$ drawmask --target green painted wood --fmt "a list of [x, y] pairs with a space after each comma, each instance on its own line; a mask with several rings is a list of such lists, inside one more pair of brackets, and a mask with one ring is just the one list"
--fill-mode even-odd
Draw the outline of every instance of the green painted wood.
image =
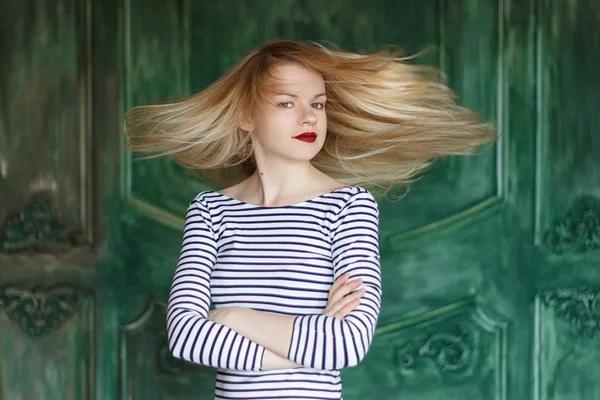
[[[383, 308], [373, 347], [361, 366], [343, 372], [344, 399], [527, 399], [600, 399], [600, 388], [595, 378], [600, 373], [599, 290], [600, 139], [598, 66], [600, 5], [594, 0], [561, 1], [539, 0], [481, 2], [476, 0], [383, 1], [366, 4], [361, 1], [232, 0], [225, 2], [127, 0], [71, 3], [57, 0], [54, 8], [13, 1], [0, 3], [0, 51], [9, 55], [0, 64], [0, 226], [9, 228], [0, 229], [1, 243], [30, 240], [49, 226], [59, 227], [54, 236], [43, 236], [26, 252], [0, 252], [0, 399], [213, 399], [214, 370], [172, 359], [165, 347], [164, 306], [180, 246], [183, 215], [190, 199], [207, 185], [168, 159], [135, 162], [121, 151], [122, 113], [131, 106], [176, 98], [205, 88], [246, 52], [273, 39], [327, 40], [349, 50], [372, 51], [386, 44], [402, 45], [411, 54], [433, 45], [439, 48], [418, 61], [442, 66], [461, 102], [497, 123], [502, 139], [480, 157], [442, 159], [399, 201], [381, 200], [381, 249], [384, 280]], [[66, 173], [31, 227], [14, 216], [26, 208], [40, 169]], [[65, 294], [54, 292], [58, 286], [72, 288], [76, 307], [35, 314], [25, 307], [37, 298], [52, 304]], [[24, 90], [36, 64], [31, 59], [47, 63], [41, 90]], [[72, 228], [84, 230], [92, 248], [66, 245]], [[23, 154], [42, 154], [26, 167], [14, 162]], [[90, 143], [92, 157], [82, 156], [80, 143]], [[81, 185], [89, 184], [93, 197], [88, 205]], [[91, 126], [89, 139], [78, 130], [88, 122]], [[64, 96], [47, 97], [62, 83]], [[25, 118], [17, 114], [27, 106], [34, 111]], [[32, 132], [22, 140], [10, 132]], [[51, 329], [31, 327], [37, 324], [57, 324]], [[88, 110], [78, 101], [89, 94]], [[50, 130], [43, 135], [39, 128], [49, 121]], [[88, 88], [79, 78], [91, 75]], [[44, 32], [49, 40], [39, 45]], [[23, 93], [40, 93], [27, 99]]]
[[89, 76], [85, 64], [89, 39], [86, 1], [59, 0], [48, 2], [7, 0], [0, 3], [0, 398], [9, 400], [26, 399], [94, 399], [96, 391], [96, 325], [93, 281], [94, 267], [89, 247], [94, 239], [91, 192], [88, 188], [91, 157], [86, 95]]
[[71, 399], [94, 398], [95, 388], [95, 335], [97, 327], [95, 324], [93, 296], [85, 288], [69, 286], [57, 286], [30, 290], [21, 286], [5, 285], [0, 288], [0, 308], [3, 312], [0, 316], [0, 351], [2, 359], [0, 395], [2, 399], [43, 399], [60, 398]]
[[[539, 332], [536, 327], [535, 304], [543, 300], [536, 300], [536, 281], [540, 264], [534, 263], [540, 188], [539, 147], [549, 137], [541, 124], [548, 98], [540, 96], [540, 75], [552, 65], [540, 57], [548, 8], [539, 2], [487, 3], [466, 0], [429, 2], [428, 7], [412, 2], [382, 4], [352, 12], [348, 3], [332, 2], [320, 6], [317, 18], [313, 2], [280, 2], [277, 8], [261, 4], [250, 6], [245, 2], [192, 5], [193, 19], [191, 65], [190, 91], [205, 87], [249, 49], [276, 38], [329, 40], [348, 49], [373, 50], [386, 43], [401, 44], [413, 52], [435, 44], [440, 50], [422, 61], [437, 62], [447, 72], [450, 85], [459, 93], [461, 103], [482, 113], [485, 118], [495, 120], [503, 137], [496, 147], [478, 157], [445, 159], [437, 163], [401, 202], [381, 200], [382, 220], [381, 229], [385, 295], [379, 330], [372, 350], [360, 368], [344, 371], [345, 398], [404, 398], [442, 399], [460, 398], [511, 399], [540, 397], [529, 382], [539, 374], [532, 359]], [[146, 176], [168, 176], [173, 182], [152, 180], [152, 185], [141, 185], [132, 190], [133, 205], [151, 220], [175, 228], [182, 222], [172, 205], [200, 188], [189, 173], [179, 172], [158, 163], [144, 165]], [[578, 171], [567, 167], [565, 171], [588, 180], [598, 178], [595, 170]], [[146, 190], [168, 192], [169, 196], [148, 197]], [[576, 142], [582, 147], [592, 135], [588, 130]], [[552, 154], [552, 165], [564, 155]], [[131, 180], [139, 179], [134, 171]]]
[[538, 13], [545, 16], [538, 24], [539, 38], [537, 79], [539, 95], [541, 99], [537, 120], [536, 145], [536, 172], [534, 226], [536, 248], [533, 262], [535, 266], [535, 331], [533, 367], [535, 372], [534, 389], [535, 399], [594, 399], [600, 397], [600, 385], [595, 378], [600, 370], [600, 317], [597, 304], [600, 297], [600, 233], [598, 222], [600, 199], [600, 118], [597, 111], [600, 100], [600, 81], [597, 75], [600, 50], [600, 33], [593, 27], [600, 16], [600, 7], [596, 1], [558, 2], [544, 0], [537, 4]]
[[[89, 154], [85, 150], [88, 134], [83, 125], [85, 115], [81, 114], [86, 101], [80, 96], [85, 84], [78, 75], [78, 70], [81, 65], [78, 56], [78, 47], [85, 45], [86, 38], [82, 29], [85, 25], [84, 10], [85, 1], [58, 0], [53, 3], [39, 4], [36, 0], [22, 1], [2, 1], [0, 19], [1, 55], [0, 72], [0, 191], [3, 206], [0, 212], [0, 220], [5, 220], [10, 213], [19, 210], [38, 192], [48, 193], [65, 217], [85, 226], [89, 224], [86, 200], [87, 194], [80, 180], [79, 171], [85, 172], [88, 166]], [[69, 192], [70, 196], [57, 196], [59, 192]], [[66, 153], [74, 156], [65, 157]]]

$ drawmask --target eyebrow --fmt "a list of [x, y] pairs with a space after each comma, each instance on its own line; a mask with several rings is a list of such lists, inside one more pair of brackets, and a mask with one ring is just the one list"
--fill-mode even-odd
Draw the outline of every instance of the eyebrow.
[[[279, 96], [283, 95], [284, 96], [288, 96], [294, 98], [298, 98], [298, 95], [289, 93], [276, 93], [275, 96]], [[326, 96], [326, 93], [319, 93], [313, 97], [313, 100], [322, 96]]]

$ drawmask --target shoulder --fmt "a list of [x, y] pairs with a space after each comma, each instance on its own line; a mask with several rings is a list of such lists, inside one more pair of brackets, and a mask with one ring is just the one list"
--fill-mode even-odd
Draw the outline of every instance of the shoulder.
[[215, 199], [219, 197], [219, 193], [215, 191], [211, 190], [206, 190], [200, 192], [191, 200], [190, 205], [199, 205], [197, 206], [208, 208]]
[[211, 219], [211, 205], [219, 195], [217, 192], [210, 190], [200, 191], [189, 203], [188, 206], [188, 213], [193, 212], [199, 213], [206, 219]]
[[357, 215], [369, 216], [369, 218], [378, 220], [379, 216], [379, 209], [377, 201], [370, 191], [360, 186], [347, 186], [340, 190], [342, 190], [344, 194], [344, 198], [341, 203], [339, 209], [334, 218], [334, 221], [340, 221], [346, 219], [351, 216], [359, 216]]
[[377, 201], [371, 192], [363, 187], [359, 186], [347, 186], [342, 189], [346, 193], [345, 205], [357, 205], [362, 204], [377, 208]]
[[347, 198], [343, 202], [341, 207], [332, 220], [331, 231], [333, 240], [335, 240], [336, 235], [340, 234], [344, 235], [355, 229], [365, 229], [377, 236], [379, 227], [379, 211], [378, 204], [372, 193], [368, 190], [359, 186], [350, 186], [344, 189]]
[[220, 196], [217, 192], [210, 190], [204, 190], [206, 191], [199, 192], [188, 204], [185, 221], [186, 226], [191, 223], [201, 221], [209, 227], [212, 231], [215, 227], [215, 216], [219, 214], [215, 210], [215, 202]]

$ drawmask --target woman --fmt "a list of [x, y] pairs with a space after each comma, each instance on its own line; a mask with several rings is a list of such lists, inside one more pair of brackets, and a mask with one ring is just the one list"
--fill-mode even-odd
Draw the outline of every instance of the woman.
[[[170, 348], [175, 357], [217, 368], [216, 399], [341, 399], [340, 369], [357, 365], [368, 353], [382, 302], [378, 239], [378, 205], [371, 191], [383, 192], [410, 181], [440, 155], [469, 154], [494, 138], [488, 125], [481, 123], [471, 112], [454, 104], [454, 97], [434, 69], [408, 64], [390, 52], [362, 55], [330, 50], [317, 46], [285, 41], [272, 43], [249, 54], [216, 82], [200, 93], [174, 103], [133, 108], [126, 116], [126, 130], [132, 151], [173, 155], [180, 163], [229, 188], [218, 191], [203, 191], [192, 200], [187, 211], [182, 249], [169, 296], [167, 319]], [[216, 310], [208, 311], [211, 300]]]

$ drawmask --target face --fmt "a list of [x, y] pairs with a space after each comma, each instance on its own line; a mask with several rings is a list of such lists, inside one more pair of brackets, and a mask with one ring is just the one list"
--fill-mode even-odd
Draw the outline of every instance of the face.
[[266, 97], [265, 101], [260, 102], [247, 122], [241, 125], [242, 129], [251, 131], [253, 145], [256, 157], [276, 157], [293, 161], [307, 161], [312, 159], [322, 148], [325, 138], [327, 127], [327, 121], [325, 109], [325, 84], [322, 77], [316, 72], [294, 64], [284, 64], [274, 68], [273, 72], [274, 80], [274, 92]]

